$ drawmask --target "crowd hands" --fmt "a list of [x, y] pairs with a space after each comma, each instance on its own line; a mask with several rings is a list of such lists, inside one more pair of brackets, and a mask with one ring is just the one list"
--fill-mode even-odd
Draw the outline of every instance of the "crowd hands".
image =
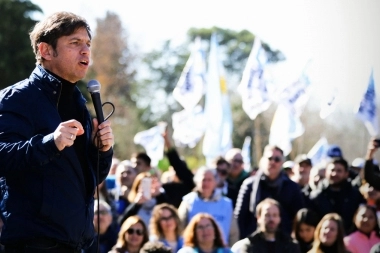
[[[300, 154], [292, 161], [286, 161], [282, 151], [278, 146], [266, 145], [257, 170], [245, 171], [243, 158], [240, 149], [234, 148], [227, 152], [224, 157], [218, 157], [212, 166], [202, 166], [195, 171], [191, 171], [172, 145], [166, 132], [162, 134], [165, 141], [165, 153], [169, 160], [171, 166], [169, 170], [162, 173], [157, 169], [150, 166], [150, 157], [144, 153], [136, 153], [128, 160], [121, 160], [114, 158], [109, 177], [99, 185], [99, 193], [94, 211], [94, 224], [99, 240], [99, 252], [126, 252], [130, 253], [145, 252], [215, 253], [228, 252], [239, 253], [254, 252], [347, 253], [380, 253], [380, 172], [378, 163], [374, 156], [379, 145], [374, 139], [370, 140], [365, 156], [354, 160], [349, 165], [339, 146], [331, 145], [324, 160], [315, 165], [305, 154]], [[98, 246], [96, 242], [85, 253], [95, 252]]]

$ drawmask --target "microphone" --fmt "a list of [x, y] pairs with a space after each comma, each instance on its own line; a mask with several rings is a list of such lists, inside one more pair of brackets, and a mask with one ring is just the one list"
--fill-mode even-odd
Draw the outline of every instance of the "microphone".
[[98, 122], [98, 124], [102, 124], [100, 123], [104, 122], [104, 117], [102, 109], [102, 105], [100, 97], [100, 87], [101, 87], [100, 83], [96, 80], [90, 80], [87, 85], [87, 89], [91, 96], [93, 103], [94, 107]]

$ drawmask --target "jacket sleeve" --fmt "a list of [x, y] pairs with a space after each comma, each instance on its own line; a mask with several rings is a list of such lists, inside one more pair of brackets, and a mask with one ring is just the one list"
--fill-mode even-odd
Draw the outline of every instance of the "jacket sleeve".
[[239, 230], [238, 226], [237, 221], [233, 214], [232, 213], [231, 224], [230, 223], [229, 239], [228, 246], [230, 247], [236, 243], [239, 239]]
[[379, 191], [380, 189], [380, 175], [379, 173], [375, 173], [375, 170], [372, 158], [371, 160], [366, 160], [364, 167], [364, 179], [372, 186], [377, 190]]
[[[61, 156], [61, 153], [56, 146], [54, 142], [53, 133], [48, 133], [45, 135], [35, 133], [34, 124], [25, 111], [24, 105], [20, 105], [12, 101], [12, 105], [7, 105], [7, 100], [3, 97], [1, 102], [0, 115], [0, 162], [1, 160], [0, 176], [6, 176], [10, 173], [17, 174], [24, 170], [36, 168], [48, 164], [56, 158]], [[23, 104], [21, 100], [19, 104]]]
[[123, 214], [119, 216], [118, 221], [119, 226], [121, 226], [125, 220], [129, 217], [137, 214], [142, 205], [135, 203], [131, 203], [126, 209]]
[[180, 159], [178, 153], [174, 148], [170, 148], [167, 152], [166, 154], [170, 163], [174, 170], [179, 180], [190, 189], [194, 189], [195, 185], [193, 181], [193, 176], [194, 176], [190, 169], [188, 168], [186, 162]]
[[240, 239], [244, 238], [250, 234], [252, 226], [250, 223], [252, 214], [249, 209], [250, 199], [250, 197], [252, 190], [253, 177], [248, 177], [250, 178], [245, 179], [242, 184], [240, 188], [234, 212], [235, 217], [236, 217], [239, 229]]
[[185, 228], [188, 224], [188, 206], [187, 202], [183, 201], [182, 201], [178, 209], [178, 215], [180, 220], [182, 224], [182, 227]]

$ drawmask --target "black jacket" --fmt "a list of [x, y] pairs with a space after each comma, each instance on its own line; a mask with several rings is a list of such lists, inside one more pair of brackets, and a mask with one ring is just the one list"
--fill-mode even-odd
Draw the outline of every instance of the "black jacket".
[[[41, 66], [37, 66], [29, 78], [5, 89], [0, 92], [0, 163], [1, 217], [5, 223], [1, 236], [1, 244], [7, 244], [32, 239], [36, 237], [46, 237], [77, 248], [87, 248], [92, 242], [95, 234], [93, 225], [95, 180], [98, 151], [91, 141], [92, 123], [91, 118], [85, 104], [85, 100], [77, 87], [74, 92], [74, 98], [82, 111], [85, 119], [83, 126], [86, 138], [86, 149], [88, 168], [82, 168], [73, 145], [59, 151], [54, 142], [53, 133], [61, 122], [57, 107], [60, 98], [61, 82], [45, 71]], [[110, 168], [113, 150], [105, 152], [100, 152], [99, 167], [100, 181], [104, 180], [108, 173]], [[86, 179], [88, 189], [86, 191], [83, 169], [90, 170]]]
[[[266, 241], [262, 232], [257, 231], [245, 239], [242, 240], [236, 243], [240, 245], [240, 253], [268, 253], [268, 248], [267, 241]], [[274, 244], [275, 252], [278, 253], [300, 253], [300, 249], [298, 243], [286, 234], [281, 232], [277, 232]], [[233, 248], [236, 246], [234, 244]]]

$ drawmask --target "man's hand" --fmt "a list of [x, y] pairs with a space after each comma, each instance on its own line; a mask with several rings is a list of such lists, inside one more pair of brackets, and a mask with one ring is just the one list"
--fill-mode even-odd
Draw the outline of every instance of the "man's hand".
[[369, 143], [368, 145], [366, 157], [366, 160], [370, 160], [373, 159], [374, 154], [379, 147], [377, 141], [376, 143], [375, 138], [372, 138]]
[[84, 134], [84, 130], [80, 122], [79, 122], [75, 120], [70, 120], [60, 123], [56, 130], [54, 132], [54, 140], [55, 144], [59, 151], [63, 150], [65, 147], [69, 147], [72, 146], [76, 138], [76, 136]]
[[[112, 132], [111, 125], [110, 121], [107, 120], [102, 123], [99, 126], [96, 118], [94, 118], [93, 121], [93, 125], [92, 140], [94, 140], [94, 145], [99, 148], [99, 150], [104, 152], [107, 151], [113, 146], [114, 142], [114, 137]], [[99, 142], [100, 140], [100, 147], [98, 146]]]

